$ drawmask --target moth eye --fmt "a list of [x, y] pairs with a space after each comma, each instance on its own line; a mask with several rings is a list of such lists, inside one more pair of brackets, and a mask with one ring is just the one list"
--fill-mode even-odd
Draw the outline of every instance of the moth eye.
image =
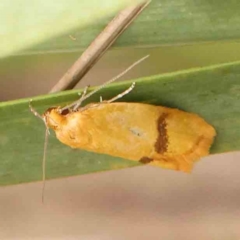
[[61, 111], [60, 112], [61, 115], [65, 115], [69, 114], [70, 110], [69, 112], [69, 109], [63, 109], [65, 110]]

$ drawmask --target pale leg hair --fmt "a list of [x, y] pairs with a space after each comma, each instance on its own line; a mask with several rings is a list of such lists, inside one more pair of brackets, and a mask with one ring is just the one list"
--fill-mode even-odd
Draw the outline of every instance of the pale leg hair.
[[135, 82], [133, 82], [131, 86], [123, 92], [119, 94], [111, 99], [106, 101], [108, 103], [110, 103], [116, 101], [116, 100], [121, 98], [126, 95], [130, 92], [132, 91], [135, 86]]

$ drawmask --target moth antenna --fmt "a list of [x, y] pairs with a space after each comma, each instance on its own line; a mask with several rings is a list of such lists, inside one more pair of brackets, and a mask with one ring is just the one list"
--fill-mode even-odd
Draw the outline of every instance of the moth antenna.
[[37, 117], [43, 120], [43, 117], [40, 115], [42, 114], [40, 114], [33, 108], [32, 103], [32, 99], [30, 99], [29, 102], [29, 107], [31, 112]]
[[32, 99], [30, 99], [29, 104], [30, 111], [34, 114], [34, 115], [42, 120], [43, 120], [44, 123], [46, 127], [49, 134], [50, 134], [49, 130], [47, 126], [47, 124], [45, 118], [34, 109], [31, 103], [32, 103]]
[[44, 149], [43, 155], [42, 166], [42, 203], [44, 203], [44, 196], [45, 188], [46, 172], [46, 158], [47, 148], [48, 142], [49, 130], [47, 126], [46, 127], [45, 134]]
[[43, 181], [42, 190], [42, 203], [44, 203], [44, 194], [45, 186], [46, 170], [46, 156], [48, 140], [48, 136], [50, 133], [49, 129], [47, 125], [46, 118], [46, 116], [41, 116], [33, 107], [31, 103], [32, 103], [32, 99], [30, 99], [29, 104], [30, 111], [36, 116], [40, 118], [44, 122], [46, 130], [45, 129], [45, 134], [44, 149], [43, 153], [42, 170], [42, 183]]
[[[82, 97], [78, 100], [70, 104], [63, 108], [62, 107], [62, 111], [66, 109], [68, 109], [74, 107], [74, 110], [78, 110], [76, 109], [81, 105], [82, 102], [100, 90], [105, 87], [109, 84], [115, 81], [124, 75], [133, 68], [149, 57], [149, 55], [148, 55], [144, 57], [135, 62], [122, 72], [113, 78], [103, 84], [88, 94], [83, 97]], [[77, 105], [77, 108], [76, 107]]]

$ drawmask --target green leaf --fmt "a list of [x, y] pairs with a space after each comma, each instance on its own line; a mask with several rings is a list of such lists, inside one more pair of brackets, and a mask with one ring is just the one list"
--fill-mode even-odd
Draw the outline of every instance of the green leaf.
[[[106, 0], [102, 1], [94, 0], [88, 1], [90, 0], [61, 0], [53, 1], [45, 0], [37, 1], [27, 0], [15, 1], [1, 0], [0, 7], [0, 23], [1, 21], [0, 30], [1, 41], [0, 48], [0, 57], [8, 55], [27, 47], [31, 46], [60, 35], [68, 31], [72, 31], [77, 28], [80, 29], [94, 22], [98, 22], [103, 16], [105, 17], [110, 15], [113, 16], [117, 12], [130, 4], [139, 3], [139, 0], [124, 0], [118, 1]], [[61, 41], [64, 42], [73, 42], [68, 36], [64, 36]], [[54, 49], [51, 46], [51, 41], [49, 41], [49, 46], [53, 52]], [[34, 50], [39, 52], [39, 49]]]
[[[215, 0], [211, 1], [201, 0], [196, 1], [188, 0], [177, 0], [173, 1], [165, 0], [152, 0], [148, 7], [142, 12], [134, 22], [117, 41], [114, 45], [116, 47], [135, 46], [133, 47], [149, 47], [165, 45], [174, 45], [204, 42], [211, 42], [231, 40], [232, 41], [240, 39], [240, 16], [239, 12], [240, 6], [240, 1], [232, 0], [227, 1], [223, 0]], [[115, 14], [111, 15], [97, 20], [84, 28], [80, 27], [75, 29], [70, 29], [63, 35], [45, 42], [22, 52], [22, 54], [28, 54], [42, 52], [61, 52], [83, 50], [103, 29]], [[74, 41], [70, 39], [69, 34], [73, 35], [77, 39]], [[107, 0], [101, 2], [107, 3]]]
[[[199, 114], [217, 129], [217, 136], [211, 151], [213, 153], [221, 153], [240, 150], [240, 113], [239, 109], [240, 103], [240, 62], [235, 63], [218, 65], [218, 66], [179, 72], [140, 79], [136, 81], [136, 88], [128, 95], [122, 99], [122, 101], [133, 102], [142, 102], [176, 108]], [[0, 104], [0, 114], [1, 118], [0, 127], [0, 142], [1, 150], [0, 173], [0, 185], [15, 184], [25, 182], [36, 181], [41, 179], [41, 165], [43, 150], [44, 134], [45, 128], [43, 122], [30, 113], [28, 106], [28, 99], [13, 101]], [[79, 150], [74, 150], [62, 144], [57, 140], [52, 132], [48, 148], [47, 159], [47, 178], [53, 178], [76, 175], [93, 172], [116, 169], [139, 165], [137, 163], [109, 156], [92, 153]], [[78, 98], [76, 90], [33, 98], [33, 104], [36, 109], [41, 112], [52, 106], [63, 105]], [[88, 101], [98, 101], [100, 94], [105, 100], [116, 95], [123, 90], [130, 86], [130, 82], [121, 82], [110, 86], [102, 90]]]

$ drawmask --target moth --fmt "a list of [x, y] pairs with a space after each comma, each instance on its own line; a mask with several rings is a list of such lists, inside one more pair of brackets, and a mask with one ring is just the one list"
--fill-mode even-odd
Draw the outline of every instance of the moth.
[[[101, 100], [96, 103], [91, 103], [83, 107], [81, 106], [82, 102], [98, 91], [124, 74], [137, 64], [145, 59], [145, 57], [132, 65], [122, 73], [91, 92], [87, 94], [87, 86], [84, 90], [80, 98], [70, 105], [63, 107], [58, 106], [49, 108], [43, 115], [38, 114], [30, 104], [30, 108], [32, 112], [43, 120], [46, 126], [46, 137], [48, 134], [48, 128], [54, 130], [59, 141], [72, 148], [82, 149], [93, 152], [110, 155], [168, 169], [190, 172], [195, 162], [202, 157], [208, 155], [216, 133], [215, 129], [202, 118], [196, 114], [162, 106], [157, 106], [143, 103], [121, 102], [115, 102], [134, 89], [135, 83], [123, 92], [109, 100]], [[45, 140], [44, 160], [46, 151], [46, 142]]]

